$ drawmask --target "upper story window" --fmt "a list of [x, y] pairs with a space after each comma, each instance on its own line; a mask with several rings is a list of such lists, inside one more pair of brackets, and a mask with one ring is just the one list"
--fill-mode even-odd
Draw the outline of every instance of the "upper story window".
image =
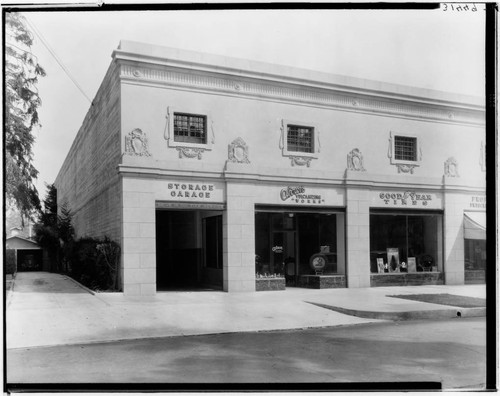
[[179, 142], [183, 142], [199, 144], [206, 144], [207, 138], [206, 116], [200, 115], [181, 113], [174, 113], [174, 141]]
[[282, 151], [282, 155], [290, 158], [292, 166], [301, 166], [305, 165], [309, 167], [312, 159], [318, 158], [320, 150], [319, 130], [312, 122], [294, 121], [283, 119], [281, 121], [280, 144], [280, 148]]
[[166, 115], [167, 123], [164, 133], [164, 137], [168, 143], [168, 147], [178, 149], [180, 158], [188, 157], [201, 159], [205, 151], [211, 151], [215, 141], [215, 135], [213, 119], [209, 110], [198, 105], [194, 104], [188, 108], [181, 108], [168, 106]]
[[422, 160], [422, 155], [421, 140], [417, 135], [411, 134], [405, 134], [390, 132], [388, 155], [391, 164], [396, 166], [398, 170], [398, 173], [408, 173], [413, 174], [416, 167], [419, 167]]
[[291, 152], [314, 153], [314, 128], [305, 126], [293, 125], [289, 124], [287, 127], [287, 150]]
[[407, 161], [417, 161], [417, 137], [398, 136], [394, 136], [394, 154], [396, 160]]

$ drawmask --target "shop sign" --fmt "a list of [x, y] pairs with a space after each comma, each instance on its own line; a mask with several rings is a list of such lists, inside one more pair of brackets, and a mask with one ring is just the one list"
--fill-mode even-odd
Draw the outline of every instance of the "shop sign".
[[384, 192], [379, 193], [379, 198], [385, 205], [390, 206], [427, 206], [431, 203], [433, 199], [432, 195], [428, 194], [415, 193], [414, 191], [405, 191], [404, 193]]
[[486, 209], [486, 196], [472, 196], [471, 198], [470, 207], [473, 208], [477, 208]]
[[214, 184], [194, 183], [168, 183], [168, 190], [171, 197], [178, 198], [187, 198], [206, 199], [210, 199], [214, 191]]
[[281, 246], [274, 246], [272, 249], [272, 250], [274, 253], [278, 253], [278, 254], [283, 252], [283, 247]]
[[287, 186], [289, 187], [283, 188], [280, 192], [280, 197], [282, 201], [286, 201], [298, 203], [309, 204], [320, 204], [325, 202], [325, 201], [320, 194], [309, 194], [306, 190], [306, 188], [302, 186], [293, 187]]
[[221, 203], [202, 203], [180, 202], [173, 202], [157, 201], [155, 205], [157, 209], [176, 209], [207, 210], [225, 210], [226, 208], [225, 204]]

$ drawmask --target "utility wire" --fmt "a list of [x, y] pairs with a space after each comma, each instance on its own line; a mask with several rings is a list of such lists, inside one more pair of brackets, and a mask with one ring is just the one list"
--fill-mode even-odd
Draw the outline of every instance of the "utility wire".
[[91, 104], [92, 100], [87, 96], [82, 87], [78, 83], [75, 78], [74, 79], [69, 71], [51, 48], [42, 35], [31, 21], [27, 17], [26, 19], [28, 23], [34, 32], [49, 52], [54, 58], [61, 67], [66, 74], [74, 84]]

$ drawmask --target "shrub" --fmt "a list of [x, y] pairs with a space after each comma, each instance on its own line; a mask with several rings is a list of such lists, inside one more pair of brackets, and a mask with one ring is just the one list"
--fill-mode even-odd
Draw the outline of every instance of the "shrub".
[[119, 291], [120, 285], [118, 277], [119, 271], [120, 249], [118, 244], [107, 238], [103, 240], [87, 237], [75, 241], [67, 257], [69, 264], [69, 273], [71, 277], [93, 290]]

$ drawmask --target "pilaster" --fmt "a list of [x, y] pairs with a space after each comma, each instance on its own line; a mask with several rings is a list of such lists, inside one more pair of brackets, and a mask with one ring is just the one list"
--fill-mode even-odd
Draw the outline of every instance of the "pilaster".
[[154, 192], [144, 191], [145, 183], [138, 183], [132, 179], [123, 179], [123, 188], [122, 211], [123, 218], [122, 231], [122, 259], [123, 291], [125, 295], [154, 295], [156, 291], [156, 251], [155, 210], [155, 197]]
[[223, 290], [227, 292], [248, 291], [255, 291], [255, 242], [254, 231], [255, 225], [254, 196], [254, 187], [246, 184], [229, 182], [227, 184], [227, 209], [223, 215]]
[[370, 200], [369, 191], [347, 186], [346, 191], [346, 234], [347, 256], [346, 276], [348, 288], [370, 287], [369, 225], [369, 210]]

